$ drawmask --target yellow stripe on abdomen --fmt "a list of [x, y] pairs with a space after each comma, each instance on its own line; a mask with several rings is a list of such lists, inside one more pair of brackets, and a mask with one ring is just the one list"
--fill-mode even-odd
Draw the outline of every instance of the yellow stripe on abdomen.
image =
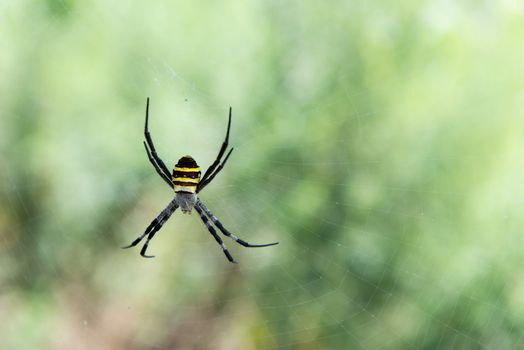
[[175, 165], [174, 171], [191, 172], [200, 172], [200, 167], [191, 168], [183, 167], [176, 167]]
[[193, 184], [197, 184], [199, 183], [199, 179], [198, 178], [180, 177], [173, 177], [172, 180], [174, 182], [180, 181], [181, 182], [188, 182]]
[[182, 192], [192, 193], [196, 193], [196, 190], [197, 186], [195, 185], [186, 186], [188, 185], [183, 186], [174, 184], [174, 189], [175, 193]]

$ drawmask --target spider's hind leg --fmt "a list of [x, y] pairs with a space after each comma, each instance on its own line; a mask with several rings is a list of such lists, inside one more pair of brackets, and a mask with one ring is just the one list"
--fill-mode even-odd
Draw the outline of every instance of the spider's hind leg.
[[155, 256], [149, 256], [145, 254], [148, 247], [149, 242], [160, 229], [163, 225], [170, 217], [175, 211], [178, 207], [177, 201], [175, 197], [168, 205], [150, 224], [146, 229], [142, 235], [137, 238], [129, 245], [121, 248], [124, 249], [130, 248], [135, 246], [147, 235], [149, 235], [143, 247], [139, 253], [144, 257], [151, 258]]
[[227, 248], [222, 240], [205, 215], [199, 207], [195, 205], [194, 209], [195, 209], [206, 226], [211, 235], [212, 235], [220, 246], [221, 246], [224, 253], [229, 261], [233, 263], [237, 263], [229, 252]]
[[245, 247], [264, 247], [276, 245], [280, 242], [276, 242], [265, 244], [252, 244], [241, 239], [236, 236], [228, 231], [210, 210], [204, 205], [200, 199], [198, 199], [197, 203], [194, 208], [201, 208], [211, 220], [219, 229], [222, 233], [238, 243], [239, 244]]

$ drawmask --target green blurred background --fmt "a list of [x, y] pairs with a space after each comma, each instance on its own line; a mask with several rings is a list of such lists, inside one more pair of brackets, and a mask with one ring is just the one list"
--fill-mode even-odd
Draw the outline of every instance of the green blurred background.
[[[104, 0], [3, 0], [0, 5], [0, 349], [524, 349], [524, 187], [524, 4], [519, 1], [328, 1], [120, 2]], [[229, 106], [233, 106], [232, 145], [236, 148], [226, 168], [200, 196], [231, 231], [252, 243], [281, 241], [275, 248], [247, 249], [225, 240], [240, 265], [230, 264], [198, 218], [177, 212], [150, 243], [151, 260], [140, 258], [138, 249], [120, 250], [138, 236], [174, 195], [148, 162], [142, 143], [146, 96], [151, 96], [151, 128], [158, 152], [170, 168], [181, 155], [190, 154], [205, 168], [213, 161], [224, 136]]]

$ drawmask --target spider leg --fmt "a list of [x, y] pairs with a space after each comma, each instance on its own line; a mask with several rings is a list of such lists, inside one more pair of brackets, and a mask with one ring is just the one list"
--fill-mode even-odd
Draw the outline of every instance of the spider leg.
[[213, 163], [211, 165], [206, 171], [203, 176], [201, 181], [206, 181], [207, 177], [211, 175], [215, 169], [220, 163], [222, 157], [227, 148], [228, 144], [230, 129], [231, 123], [232, 109], [230, 106], [229, 112], [229, 116], [227, 130], [225, 139], [220, 149], [217, 157]]
[[163, 225], [168, 219], [171, 216], [172, 212], [162, 218], [161, 220], [149, 233], [145, 243], [140, 251], [140, 255], [145, 258], [153, 258], [156, 256], [152, 255], [146, 255], [146, 252], [150, 241], [154, 236], [161, 228]]
[[228, 250], [224, 243], [211, 224], [200, 208], [198, 206], [194, 206], [194, 210], [195, 209], [206, 226], [208, 230], [222, 248], [223, 251], [229, 261], [233, 263], [237, 263], [231, 255]]
[[211, 220], [219, 229], [223, 234], [227, 236], [241, 245], [245, 247], [263, 247], [272, 246], [277, 244], [280, 242], [276, 242], [265, 244], [252, 244], [241, 239], [236, 236], [228, 231], [210, 210], [204, 205], [199, 198], [195, 207], [199, 207], [199, 208], [203, 209], [206, 214]]
[[147, 235], [149, 235], [144, 246], [141, 250], [140, 254], [144, 257], [154, 257], [145, 255], [149, 242], [154, 236], [156, 232], [160, 230], [163, 225], [175, 211], [178, 208], [178, 204], [176, 203], [176, 199], [173, 199], [168, 205], [150, 224], [146, 229], [145, 232], [136, 239], [129, 245], [121, 248], [124, 249], [130, 248], [135, 246]]
[[144, 140], [144, 145], [149, 159], [152, 164], [157, 172], [166, 183], [172, 188], [174, 188], [174, 186], [171, 180], [164, 174], [155, 161], [151, 154], [145, 141]]
[[[152, 156], [156, 163], [163, 173], [169, 180], [171, 176], [169, 169], [168, 171], [168, 169], [165, 164], [157, 154], [148, 128], [149, 101], [149, 97], [147, 98], [146, 107], [146, 111], [145, 124], [144, 133], [146, 140], [148, 146], [149, 146], [151, 153], [150, 151], [150, 155], [148, 151], [148, 156], [152, 155]], [[157, 168], [156, 165], [155, 168]]]
[[208, 178], [203, 181], [200, 181], [197, 188], [196, 192], [198, 193], [199, 192], [211, 182], [218, 173], [222, 170], [234, 148], [231, 148], [229, 152], [227, 154], [224, 160], [219, 166], [212, 174], [208, 176]]
[[154, 219], [146, 229], [144, 233], [142, 234], [137, 238], [130, 244], [120, 248], [125, 249], [127, 249], [135, 246], [155, 227], [160, 221], [162, 214], [161, 214]]

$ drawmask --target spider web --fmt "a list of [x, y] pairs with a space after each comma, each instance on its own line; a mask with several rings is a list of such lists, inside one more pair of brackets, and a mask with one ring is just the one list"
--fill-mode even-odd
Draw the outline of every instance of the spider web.
[[[508, 57], [519, 62], [509, 30], [500, 29], [509, 38], [494, 51], [491, 46], [499, 37], [482, 36], [483, 45], [466, 30], [456, 29], [467, 10], [440, 1], [418, 9], [425, 33], [418, 38], [414, 29], [399, 28], [401, 9], [392, 20], [367, 7], [276, 5], [229, 5], [234, 23], [243, 29], [239, 39], [231, 35], [211, 7], [197, 16], [213, 32], [190, 30], [195, 40], [180, 40], [167, 49], [162, 28], [172, 28], [162, 6], [144, 9], [148, 24], [130, 28], [123, 23], [139, 23], [142, 13], [130, 4], [112, 7], [101, 0], [93, 7], [50, 1], [50, 17], [28, 12], [29, 5], [1, 5], [16, 18], [39, 18], [23, 32], [13, 19], [8, 28], [21, 38], [33, 37], [28, 48], [0, 34], [13, 48], [3, 61], [8, 69], [20, 61], [23, 68], [6, 70], [6, 82], [20, 81], [4, 107], [0, 137], [3, 204], [0, 219], [0, 323], [2, 348], [151, 349], [192, 348], [243, 349], [522, 348], [522, 233], [522, 117], [522, 84], [512, 79], [519, 64], [501, 64]], [[229, 104], [234, 106], [230, 145], [236, 148], [223, 172], [200, 194], [203, 201], [230, 231], [251, 243], [281, 242], [275, 247], [248, 249], [223, 238], [239, 265], [229, 264], [197, 215], [174, 214], [149, 245], [156, 259], [144, 261], [135, 250], [118, 250], [138, 236], [174, 195], [149, 164], [141, 143], [146, 93], [151, 97], [150, 128], [158, 153], [170, 168], [184, 154], [191, 154], [204, 169], [214, 160], [224, 136]], [[193, 8], [181, 6], [175, 30], [181, 31], [196, 15]], [[482, 30], [480, 23], [500, 24], [485, 13], [475, 13], [471, 25], [475, 34]], [[507, 24], [522, 14], [521, 9], [509, 3], [500, 7]], [[279, 32], [279, 39], [259, 39], [263, 30]], [[335, 51], [347, 32], [352, 32], [345, 50]], [[243, 51], [233, 58], [228, 50], [242, 43]], [[137, 46], [117, 40], [129, 36], [136, 38]], [[349, 14], [360, 14], [363, 19], [347, 24]], [[497, 74], [485, 74], [485, 65], [497, 66]], [[255, 10], [265, 10], [267, 21], [252, 15]], [[56, 36], [60, 39], [46, 47], [39, 43]], [[27, 77], [37, 75], [37, 86], [28, 86]], [[444, 8], [450, 16], [443, 19], [437, 14]], [[463, 41], [461, 46], [447, 43], [453, 39]], [[30, 52], [38, 53], [34, 67]], [[391, 38], [398, 46], [386, 46]], [[79, 25], [66, 24], [73, 18]]]

